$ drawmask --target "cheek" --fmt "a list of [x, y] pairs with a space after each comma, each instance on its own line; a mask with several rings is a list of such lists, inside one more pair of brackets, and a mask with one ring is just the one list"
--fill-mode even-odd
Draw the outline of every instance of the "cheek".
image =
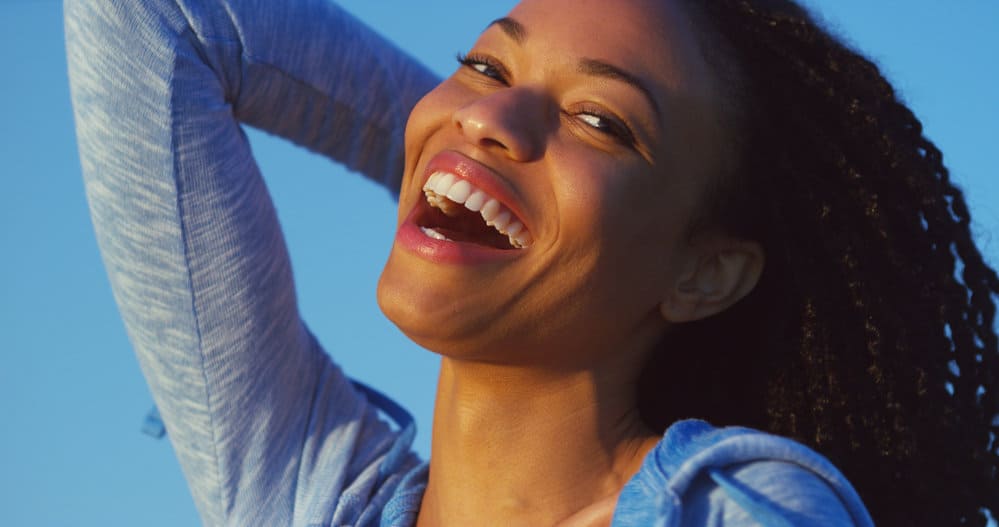
[[622, 162], [602, 156], [594, 156], [598, 159], [565, 165], [560, 171], [567, 174], [556, 190], [559, 206], [566, 224], [578, 224], [598, 240], [600, 245], [614, 246], [658, 240], [664, 243], [676, 236], [685, 208], [672, 202], [670, 189], [663, 178], [657, 177], [648, 166], [638, 162]]
[[449, 81], [446, 80], [428, 93], [413, 107], [406, 123], [404, 138], [405, 161], [398, 210], [398, 221], [401, 223], [413, 204], [412, 200], [422, 196], [421, 189], [415, 187], [414, 177], [418, 172], [422, 157], [426, 149], [427, 142], [434, 132], [449, 124], [454, 110], [447, 107], [447, 102], [453, 99], [453, 89], [449, 87]]
[[404, 137], [406, 173], [404, 177], [408, 178], [413, 172], [413, 168], [418, 159], [422, 146], [433, 129], [440, 126], [440, 116], [441, 112], [438, 101], [440, 85], [425, 95], [414, 107], [411, 111], [406, 124]]
[[432, 132], [451, 123], [451, 118], [466, 97], [465, 91], [451, 79], [446, 79], [422, 98], [413, 108], [408, 119], [405, 131], [405, 140], [407, 160], [421, 149], [423, 144]]
[[634, 302], [633, 309], [644, 310], [658, 302], [669, 281], [676, 256], [676, 248], [683, 240], [686, 216], [689, 207], [679, 195], [672, 193], [666, 179], [656, 176], [646, 164], [606, 161], [601, 156], [596, 160], [563, 166], [564, 173], [571, 174], [557, 189], [562, 248], [575, 255], [577, 262], [584, 261], [587, 286], [592, 288], [594, 294], [621, 304]]

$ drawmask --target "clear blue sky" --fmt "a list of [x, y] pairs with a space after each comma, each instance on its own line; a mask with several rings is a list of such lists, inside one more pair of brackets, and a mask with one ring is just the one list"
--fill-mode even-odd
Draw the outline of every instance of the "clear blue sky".
[[[0, 269], [0, 526], [170, 526], [197, 525], [197, 517], [169, 444], [140, 434], [138, 426], [152, 403], [124, 333], [95, 244], [81, 182], [65, 70], [60, 2], [48, 0], [0, 0]], [[392, 236], [395, 207], [386, 194], [326, 161], [258, 133], [249, 134], [275, 198], [292, 253], [303, 314], [320, 339], [352, 375], [382, 389], [412, 409], [421, 430], [417, 448], [426, 454], [437, 359], [406, 341], [380, 314], [374, 301], [374, 286]], [[994, 58], [999, 52], [999, 4], [991, 0], [882, 2], [863, 0], [811, 0], [833, 27], [878, 61], [925, 124], [927, 134], [940, 145], [956, 180], [966, 189], [974, 213], [976, 234], [993, 266], [999, 263], [999, 245], [990, 238], [999, 231], [999, 182], [994, 168], [999, 136], [999, 69]], [[464, 0], [417, 2], [398, 0], [350, 0], [342, 4], [444, 75], [452, 69], [454, 53], [467, 47], [486, 23], [507, 10], [512, 1], [471, 2]], [[348, 243], [354, 248], [348, 260], [337, 251]]]

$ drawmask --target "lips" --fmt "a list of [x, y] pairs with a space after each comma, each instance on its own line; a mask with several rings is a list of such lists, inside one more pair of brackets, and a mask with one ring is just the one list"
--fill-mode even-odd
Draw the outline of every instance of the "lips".
[[474, 262], [515, 256], [533, 243], [533, 236], [517, 212], [517, 203], [503, 181], [492, 170], [457, 152], [445, 151], [432, 158], [424, 171], [423, 188], [426, 199], [418, 202], [401, 226], [397, 239], [414, 251], [433, 260], [457, 262]]

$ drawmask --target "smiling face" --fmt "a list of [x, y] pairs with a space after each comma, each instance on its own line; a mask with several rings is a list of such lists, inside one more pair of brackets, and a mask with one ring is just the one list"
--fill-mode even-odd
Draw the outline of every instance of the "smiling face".
[[722, 154], [714, 88], [685, 13], [670, 1], [526, 0], [486, 30], [453, 75], [425, 97], [412, 112], [406, 131], [406, 165], [399, 206], [399, 232], [377, 289], [380, 305], [387, 316], [418, 344], [449, 356], [500, 362], [535, 362], [562, 367], [585, 367], [613, 352], [640, 352], [653, 346], [667, 326], [658, 308], [697, 257], [687, 238], [687, 227]]

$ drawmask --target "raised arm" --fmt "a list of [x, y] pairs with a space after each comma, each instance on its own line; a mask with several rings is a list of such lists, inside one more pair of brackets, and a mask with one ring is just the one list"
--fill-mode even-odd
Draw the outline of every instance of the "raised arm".
[[[66, 0], [65, 11], [70, 78], [86, 189], [99, 243], [120, 310], [205, 524], [272, 525], [330, 523], [332, 514], [362, 514], [342, 508], [347, 501], [365, 502], [392, 482], [379, 465], [395, 438], [331, 362], [299, 319], [287, 251], [267, 192], [238, 121], [255, 125], [338, 160], [396, 190], [402, 167], [402, 129], [410, 108], [436, 81], [427, 71], [328, 1]], [[391, 470], [398, 473], [417, 462], [407, 457]]]

